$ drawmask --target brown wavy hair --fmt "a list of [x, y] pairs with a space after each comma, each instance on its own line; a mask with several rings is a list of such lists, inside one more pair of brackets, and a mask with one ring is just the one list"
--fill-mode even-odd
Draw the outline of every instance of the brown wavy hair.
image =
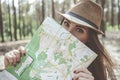
[[95, 80], [109, 80], [107, 79], [113, 80], [117, 80], [113, 70], [115, 65], [114, 64], [112, 61], [110, 56], [104, 47], [101, 43], [98, 37], [98, 35], [94, 30], [90, 29], [89, 30], [89, 38], [87, 39], [89, 39], [87, 43], [86, 44], [89, 48], [95, 52], [98, 56], [88, 68], [89, 71], [92, 72], [93, 76], [94, 76]]

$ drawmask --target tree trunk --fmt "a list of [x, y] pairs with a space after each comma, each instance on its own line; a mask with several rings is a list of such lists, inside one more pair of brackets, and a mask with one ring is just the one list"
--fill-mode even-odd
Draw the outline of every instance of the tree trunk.
[[55, 20], [55, 11], [54, 4], [54, 0], [52, 0], [52, 16]]
[[111, 24], [113, 28], [114, 25], [114, 0], [111, 0], [111, 8], [112, 6], [111, 15]]
[[[26, 15], [27, 18], [26, 23], [26, 36], [29, 36], [29, 32], [30, 34], [29, 29], [29, 19], [30, 19], [28, 15], [30, 14], [28, 14], [29, 8], [29, 2], [27, 0], [27, 2]], [[40, 19], [38, 15], [39, 21], [38, 19], [39, 23], [40, 25]]]
[[118, 29], [120, 29], [120, 4], [119, 6], [120, 2], [119, 0], [118, 1]]
[[41, 16], [41, 12], [40, 5], [38, 3], [40, 2], [37, 2], [35, 6], [36, 18], [36, 23], [37, 29], [40, 25], [40, 21], [41, 22], [40, 18]]
[[11, 22], [11, 16], [10, 9], [9, 0], [8, 1], [8, 10], [9, 18], [9, 22], [10, 34], [10, 41], [12, 41], [12, 35]]
[[17, 40], [17, 24], [16, 13], [16, 9], [14, 4], [14, 0], [12, 1], [13, 9], [13, 13], [14, 17], [13, 20], [14, 32], [14, 39]]
[[109, 5], [109, 1], [106, 1], [106, 6], [107, 10], [105, 14], [105, 17], [106, 21], [104, 22], [110, 22], [110, 15], [109, 17], [110, 12]]
[[[105, 27], [105, 21], [104, 18], [102, 18], [102, 22], [101, 22], [101, 29], [103, 32], [104, 34], [103, 37], [105, 37], [105, 30], [106, 30], [106, 27]], [[104, 12], [105, 0], [102, 0], [101, 4]], [[104, 16], [103, 17], [104, 17]]]
[[31, 34], [32, 37], [33, 35], [33, 33], [32, 28], [33, 30], [32, 23], [32, 19], [31, 16], [28, 24], [29, 24], [29, 31]]
[[22, 39], [22, 35], [21, 26], [21, 5], [20, 7], [21, 3], [19, 0], [18, 4], [19, 8], [18, 6], [19, 14], [19, 20], [18, 24], [19, 32], [20, 39]]
[[44, 11], [45, 7], [44, 0], [42, 0], [42, 21], [41, 24], [44, 20], [45, 16], [45, 9]]
[[25, 21], [23, 15], [22, 18], [23, 25], [21, 26], [23, 26], [22, 31], [24, 32], [22, 32], [25, 39], [25, 32], [26, 30], [25, 25]]
[[0, 1], [0, 32], [2, 40], [2, 42], [6, 41], [4, 39], [3, 26], [2, 13], [2, 11], [1, 0]]
[[62, 8], [62, 13], [65, 13], [65, 4], [66, 6], [65, 2], [64, 0]]
[[96, 0], [97, 4], [99, 1], [100, 0]]

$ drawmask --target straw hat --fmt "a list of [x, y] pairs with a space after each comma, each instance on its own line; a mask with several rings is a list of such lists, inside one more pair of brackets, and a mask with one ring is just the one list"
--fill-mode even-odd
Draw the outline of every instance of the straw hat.
[[65, 14], [58, 12], [58, 14], [59, 14], [65, 18], [75, 23], [88, 27], [96, 31], [97, 33], [102, 34], [104, 33], [101, 31], [100, 30], [100, 26], [102, 18], [103, 14], [102, 16], [103, 12], [101, 6], [100, 6], [96, 3], [90, 0], [81, 0], [80, 2], [73, 7], [67, 12]]

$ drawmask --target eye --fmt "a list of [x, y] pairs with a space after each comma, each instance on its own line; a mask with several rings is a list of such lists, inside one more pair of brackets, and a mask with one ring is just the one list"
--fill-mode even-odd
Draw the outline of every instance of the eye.
[[76, 31], [80, 33], [84, 33], [84, 30], [80, 28], [77, 28]]
[[68, 21], [64, 21], [63, 24], [64, 26], [69, 27], [69, 22]]

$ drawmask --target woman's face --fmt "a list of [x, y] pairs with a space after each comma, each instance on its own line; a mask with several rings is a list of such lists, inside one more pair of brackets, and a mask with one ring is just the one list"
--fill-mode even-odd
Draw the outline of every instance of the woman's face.
[[63, 23], [62, 24], [63, 27], [68, 31], [82, 42], [85, 43], [88, 41], [88, 28], [84, 26], [79, 25], [75, 23], [68, 21], [70, 20], [64, 19]]

